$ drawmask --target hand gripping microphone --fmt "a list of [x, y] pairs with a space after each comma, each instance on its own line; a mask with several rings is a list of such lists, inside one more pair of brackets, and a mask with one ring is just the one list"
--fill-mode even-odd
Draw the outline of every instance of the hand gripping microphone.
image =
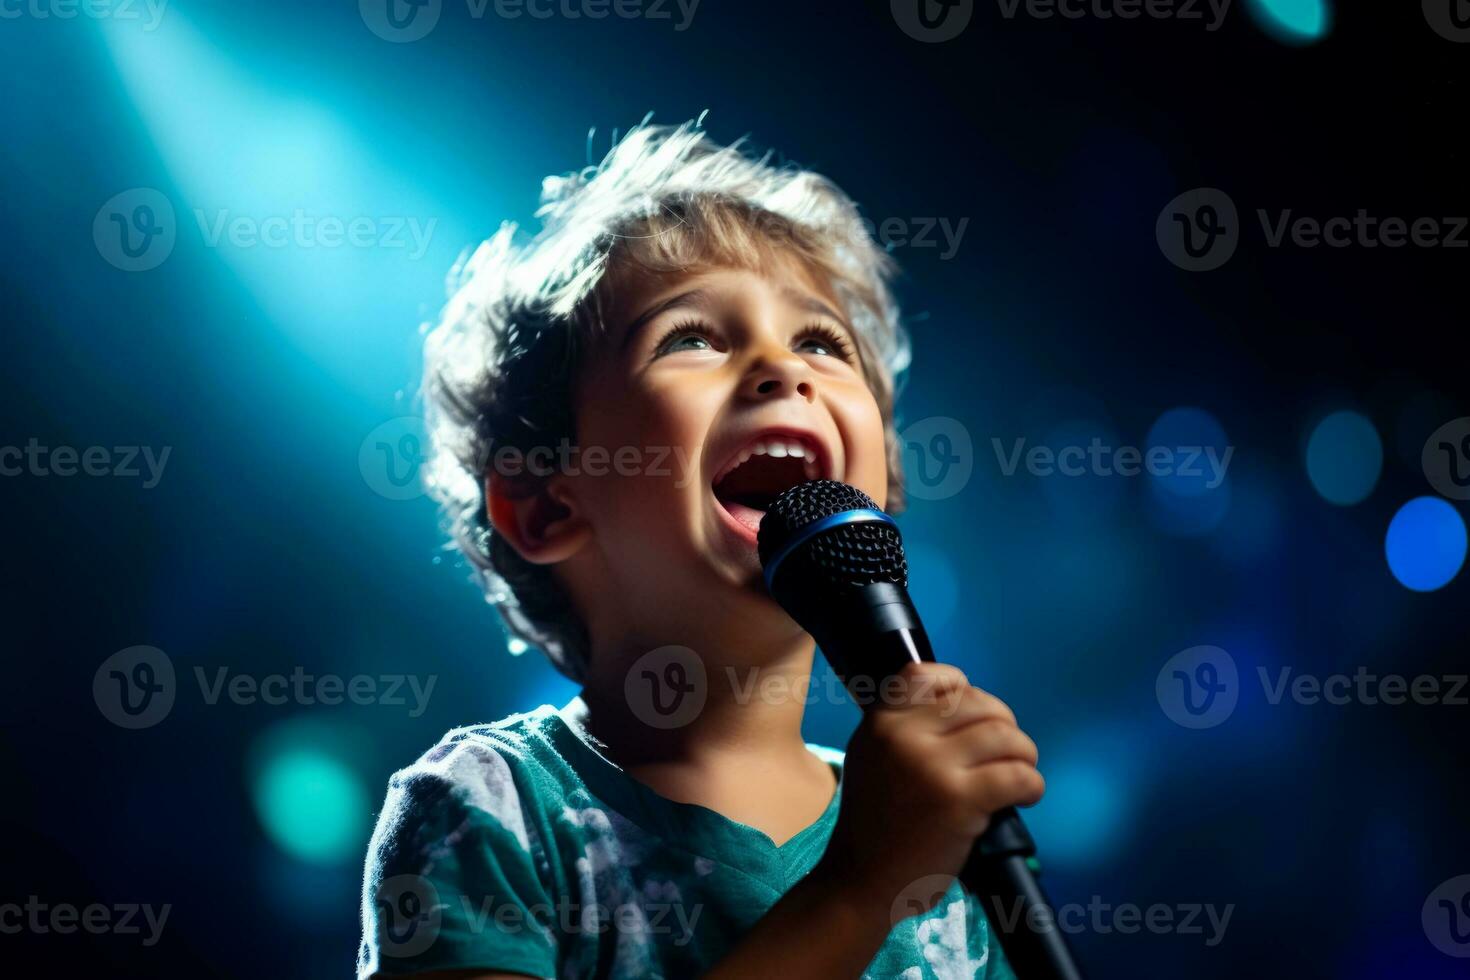
[[[932, 648], [907, 591], [907, 565], [897, 524], [864, 493], [843, 483], [819, 479], [793, 486], [774, 498], [759, 526], [758, 550], [767, 586], [773, 597], [814, 639], [851, 694], [855, 678], [865, 678], [871, 692], [910, 661], [935, 661]], [[975, 895], [991, 903], [986, 910], [1006, 956], [1020, 980], [1081, 980], [1082, 976], [1052, 915], [1052, 907], [1037, 881], [1036, 847], [1013, 807], [995, 812], [959, 874], [960, 881]], [[858, 699], [865, 709], [873, 703], [870, 697]]]

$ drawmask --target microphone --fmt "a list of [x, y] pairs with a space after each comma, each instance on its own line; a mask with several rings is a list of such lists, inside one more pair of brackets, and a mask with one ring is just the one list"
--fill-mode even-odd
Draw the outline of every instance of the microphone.
[[[857, 678], [869, 678], [875, 689], [909, 662], [935, 662], [933, 651], [907, 590], [907, 564], [897, 524], [862, 491], [837, 481], [817, 480], [795, 485], [775, 497], [759, 524], [758, 551], [770, 595], [813, 637], [850, 694]], [[1039, 884], [1035, 845], [1014, 807], [995, 812], [957, 877], [974, 895], [992, 900], [997, 913], [990, 922], [1012, 967], [1021, 980], [1082, 980], [1082, 975], [1053, 917], [1052, 906]], [[871, 707], [871, 698], [859, 701], [865, 709]], [[1003, 929], [1007, 911], [1013, 926]]]

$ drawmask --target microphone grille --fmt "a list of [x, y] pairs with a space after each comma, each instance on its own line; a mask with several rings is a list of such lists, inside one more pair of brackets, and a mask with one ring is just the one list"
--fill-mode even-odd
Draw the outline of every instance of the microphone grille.
[[[840, 588], [859, 587], [885, 581], [907, 587], [907, 566], [899, 530], [891, 523], [874, 521], [840, 524], [816, 535], [782, 561], [783, 579], [795, 574], [794, 581]], [[811, 523], [842, 512], [861, 509], [882, 510], [869, 496], [851, 485], [829, 480], [814, 480], [788, 488], [773, 500], [761, 522], [758, 537], [758, 553], [763, 566], [767, 565], [797, 533]]]

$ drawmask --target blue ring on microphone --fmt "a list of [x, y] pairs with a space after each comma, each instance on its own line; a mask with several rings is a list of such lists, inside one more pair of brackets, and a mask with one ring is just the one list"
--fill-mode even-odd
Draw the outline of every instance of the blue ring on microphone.
[[836, 513], [809, 523], [801, 528], [778, 552], [766, 566], [763, 575], [769, 592], [772, 588], [775, 575], [785, 558], [796, 549], [816, 535], [838, 526], [854, 523], [871, 523], [882, 522], [897, 527], [896, 522], [887, 514], [878, 510], [867, 508], [860, 508]]

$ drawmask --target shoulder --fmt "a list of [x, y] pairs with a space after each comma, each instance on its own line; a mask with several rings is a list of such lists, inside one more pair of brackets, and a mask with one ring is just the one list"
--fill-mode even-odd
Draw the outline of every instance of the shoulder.
[[391, 775], [376, 835], [379, 845], [413, 827], [446, 832], [467, 819], [486, 820], [509, 831], [523, 847], [529, 847], [526, 812], [559, 795], [554, 770], [549, 766], [542, 726], [551, 706], [543, 706], [532, 711], [516, 714], [491, 724], [452, 729], [412, 763]]
[[[548, 978], [556, 973], [556, 940], [531, 912], [550, 904], [557, 881], [544, 816], [559, 804], [538, 743], [542, 708], [492, 724], [454, 729], [412, 763], [392, 774], [368, 851], [361, 895], [362, 938], [358, 957], [360, 977], [398, 975], [411, 972], [473, 970], [483, 973], [516, 973]], [[505, 930], [502, 913], [508, 908], [526, 928]]]

